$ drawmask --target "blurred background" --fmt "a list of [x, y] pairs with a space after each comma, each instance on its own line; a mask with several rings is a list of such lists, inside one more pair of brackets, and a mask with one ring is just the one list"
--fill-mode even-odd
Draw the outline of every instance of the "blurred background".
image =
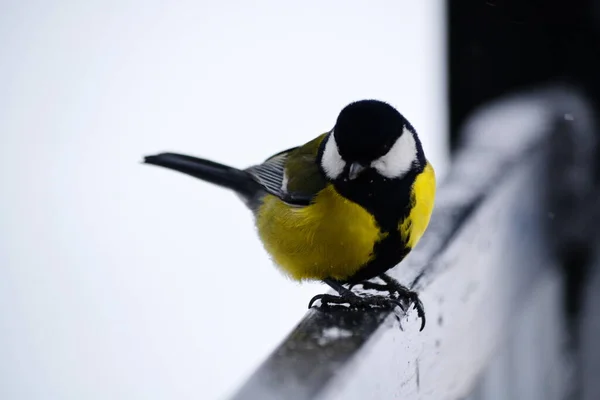
[[235, 389], [303, 317], [310, 297], [326, 289], [319, 284], [294, 284], [273, 267], [257, 238], [250, 213], [233, 194], [182, 175], [139, 164], [144, 155], [168, 150], [193, 154], [244, 168], [274, 153], [305, 142], [331, 128], [340, 109], [356, 99], [375, 98], [391, 102], [414, 124], [422, 139], [426, 153], [442, 178], [448, 162], [448, 125], [446, 94], [445, 16], [442, 2], [434, 1], [311, 1], [294, 4], [278, 1], [68, 1], [9, 0], [0, 2], [0, 375], [0, 399], [146, 399], [223, 398]]
[[[371, 97], [391, 102], [414, 124], [441, 182], [449, 169], [452, 152], [460, 146], [461, 125], [478, 107], [503, 95], [550, 83], [572, 84], [586, 97], [596, 114], [600, 90], [600, 3], [593, 0], [460, 0], [307, 1], [295, 4], [278, 1], [143, 1], [5, 0], [0, 3], [0, 374], [0, 399], [216, 399], [230, 396], [305, 314], [309, 298], [327, 288], [319, 284], [299, 284], [289, 281], [274, 268], [255, 234], [251, 215], [234, 194], [179, 174], [139, 164], [144, 155], [165, 151], [183, 152], [240, 167], [252, 165], [274, 153], [305, 142], [331, 128], [339, 111], [351, 101]], [[594, 250], [585, 231], [586, 244], [571, 243], [561, 256], [573, 266], [565, 276], [570, 293], [586, 293], [583, 282], [594, 282], [587, 308], [582, 297], [567, 306], [573, 316], [592, 316], [582, 343], [594, 343], [600, 334], [600, 273], [590, 274], [586, 261]], [[592, 383], [600, 364], [600, 356], [584, 360]]]

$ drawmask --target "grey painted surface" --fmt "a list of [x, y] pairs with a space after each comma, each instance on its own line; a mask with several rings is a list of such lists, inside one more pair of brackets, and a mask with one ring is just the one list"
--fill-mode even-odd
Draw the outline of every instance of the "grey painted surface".
[[567, 349], [567, 331], [563, 322], [562, 303], [562, 277], [556, 269], [548, 269], [536, 279], [523, 306], [514, 316], [510, 324], [509, 335], [498, 347], [488, 366], [484, 369], [478, 382], [468, 399], [479, 400], [557, 400], [564, 399], [569, 387], [573, 367]]
[[600, 259], [597, 259], [586, 293], [585, 312], [583, 313], [581, 346], [582, 350], [582, 400], [596, 400], [600, 399]]

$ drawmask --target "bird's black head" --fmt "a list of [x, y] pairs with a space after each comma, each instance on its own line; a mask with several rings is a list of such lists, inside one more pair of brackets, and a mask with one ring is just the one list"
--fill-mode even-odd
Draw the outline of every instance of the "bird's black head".
[[409, 211], [411, 198], [411, 188], [417, 175], [422, 171], [426, 164], [421, 144], [413, 127], [396, 109], [384, 102], [373, 100], [364, 100], [349, 104], [340, 113], [334, 128], [323, 141], [319, 153], [318, 161], [323, 174], [343, 196], [359, 204], [372, 213], [382, 228], [391, 231], [397, 227], [397, 223]]
[[350, 181], [369, 173], [383, 178], [392, 179], [400, 178], [412, 168], [423, 162], [424, 157], [420, 142], [412, 125], [393, 107], [385, 102], [374, 100], [362, 100], [350, 104], [341, 111], [337, 119], [335, 126], [323, 143], [320, 160], [320, 165], [326, 177], [333, 181]]
[[364, 100], [349, 104], [340, 112], [335, 125], [334, 134], [338, 148], [343, 159], [349, 162], [359, 162], [366, 164], [386, 154], [398, 138], [402, 135], [406, 122], [404, 118], [398, 111], [388, 104], [374, 100]]

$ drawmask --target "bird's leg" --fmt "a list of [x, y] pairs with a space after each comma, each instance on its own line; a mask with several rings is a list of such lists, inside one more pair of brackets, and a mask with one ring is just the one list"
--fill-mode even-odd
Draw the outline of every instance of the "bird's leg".
[[332, 304], [349, 304], [350, 307], [357, 308], [381, 308], [392, 309], [398, 306], [404, 311], [404, 306], [401, 300], [386, 296], [360, 296], [356, 294], [349, 289], [344, 287], [340, 282], [332, 279], [324, 279], [323, 282], [327, 284], [336, 291], [339, 295], [321, 294], [317, 295], [312, 298], [309, 303], [309, 307], [310, 309], [315, 301], [320, 300], [322, 306]]

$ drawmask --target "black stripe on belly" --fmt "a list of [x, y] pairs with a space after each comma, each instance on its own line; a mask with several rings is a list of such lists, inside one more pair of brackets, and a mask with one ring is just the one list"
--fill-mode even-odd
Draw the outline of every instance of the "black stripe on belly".
[[373, 278], [384, 273], [398, 264], [407, 256], [412, 249], [406, 245], [408, 238], [405, 240], [402, 239], [399, 231], [395, 230], [388, 235], [384, 240], [375, 244], [374, 249], [374, 256], [372, 260], [358, 270], [358, 272], [346, 280], [347, 283], [356, 283]]
[[350, 283], [354, 283], [373, 278], [392, 268], [402, 261], [411, 250], [407, 244], [409, 240], [411, 227], [407, 227], [409, 235], [403, 239], [399, 230], [400, 225], [408, 216], [416, 201], [412, 188], [418, 171], [410, 171], [403, 179], [378, 181], [373, 182], [369, 185], [370, 195], [365, 196], [364, 185], [361, 194], [349, 192], [346, 187], [346, 193], [350, 199], [353, 194], [356, 202], [373, 214], [380, 230], [388, 235], [383, 240], [374, 244], [372, 260], [359, 269], [357, 273], [346, 280]]

